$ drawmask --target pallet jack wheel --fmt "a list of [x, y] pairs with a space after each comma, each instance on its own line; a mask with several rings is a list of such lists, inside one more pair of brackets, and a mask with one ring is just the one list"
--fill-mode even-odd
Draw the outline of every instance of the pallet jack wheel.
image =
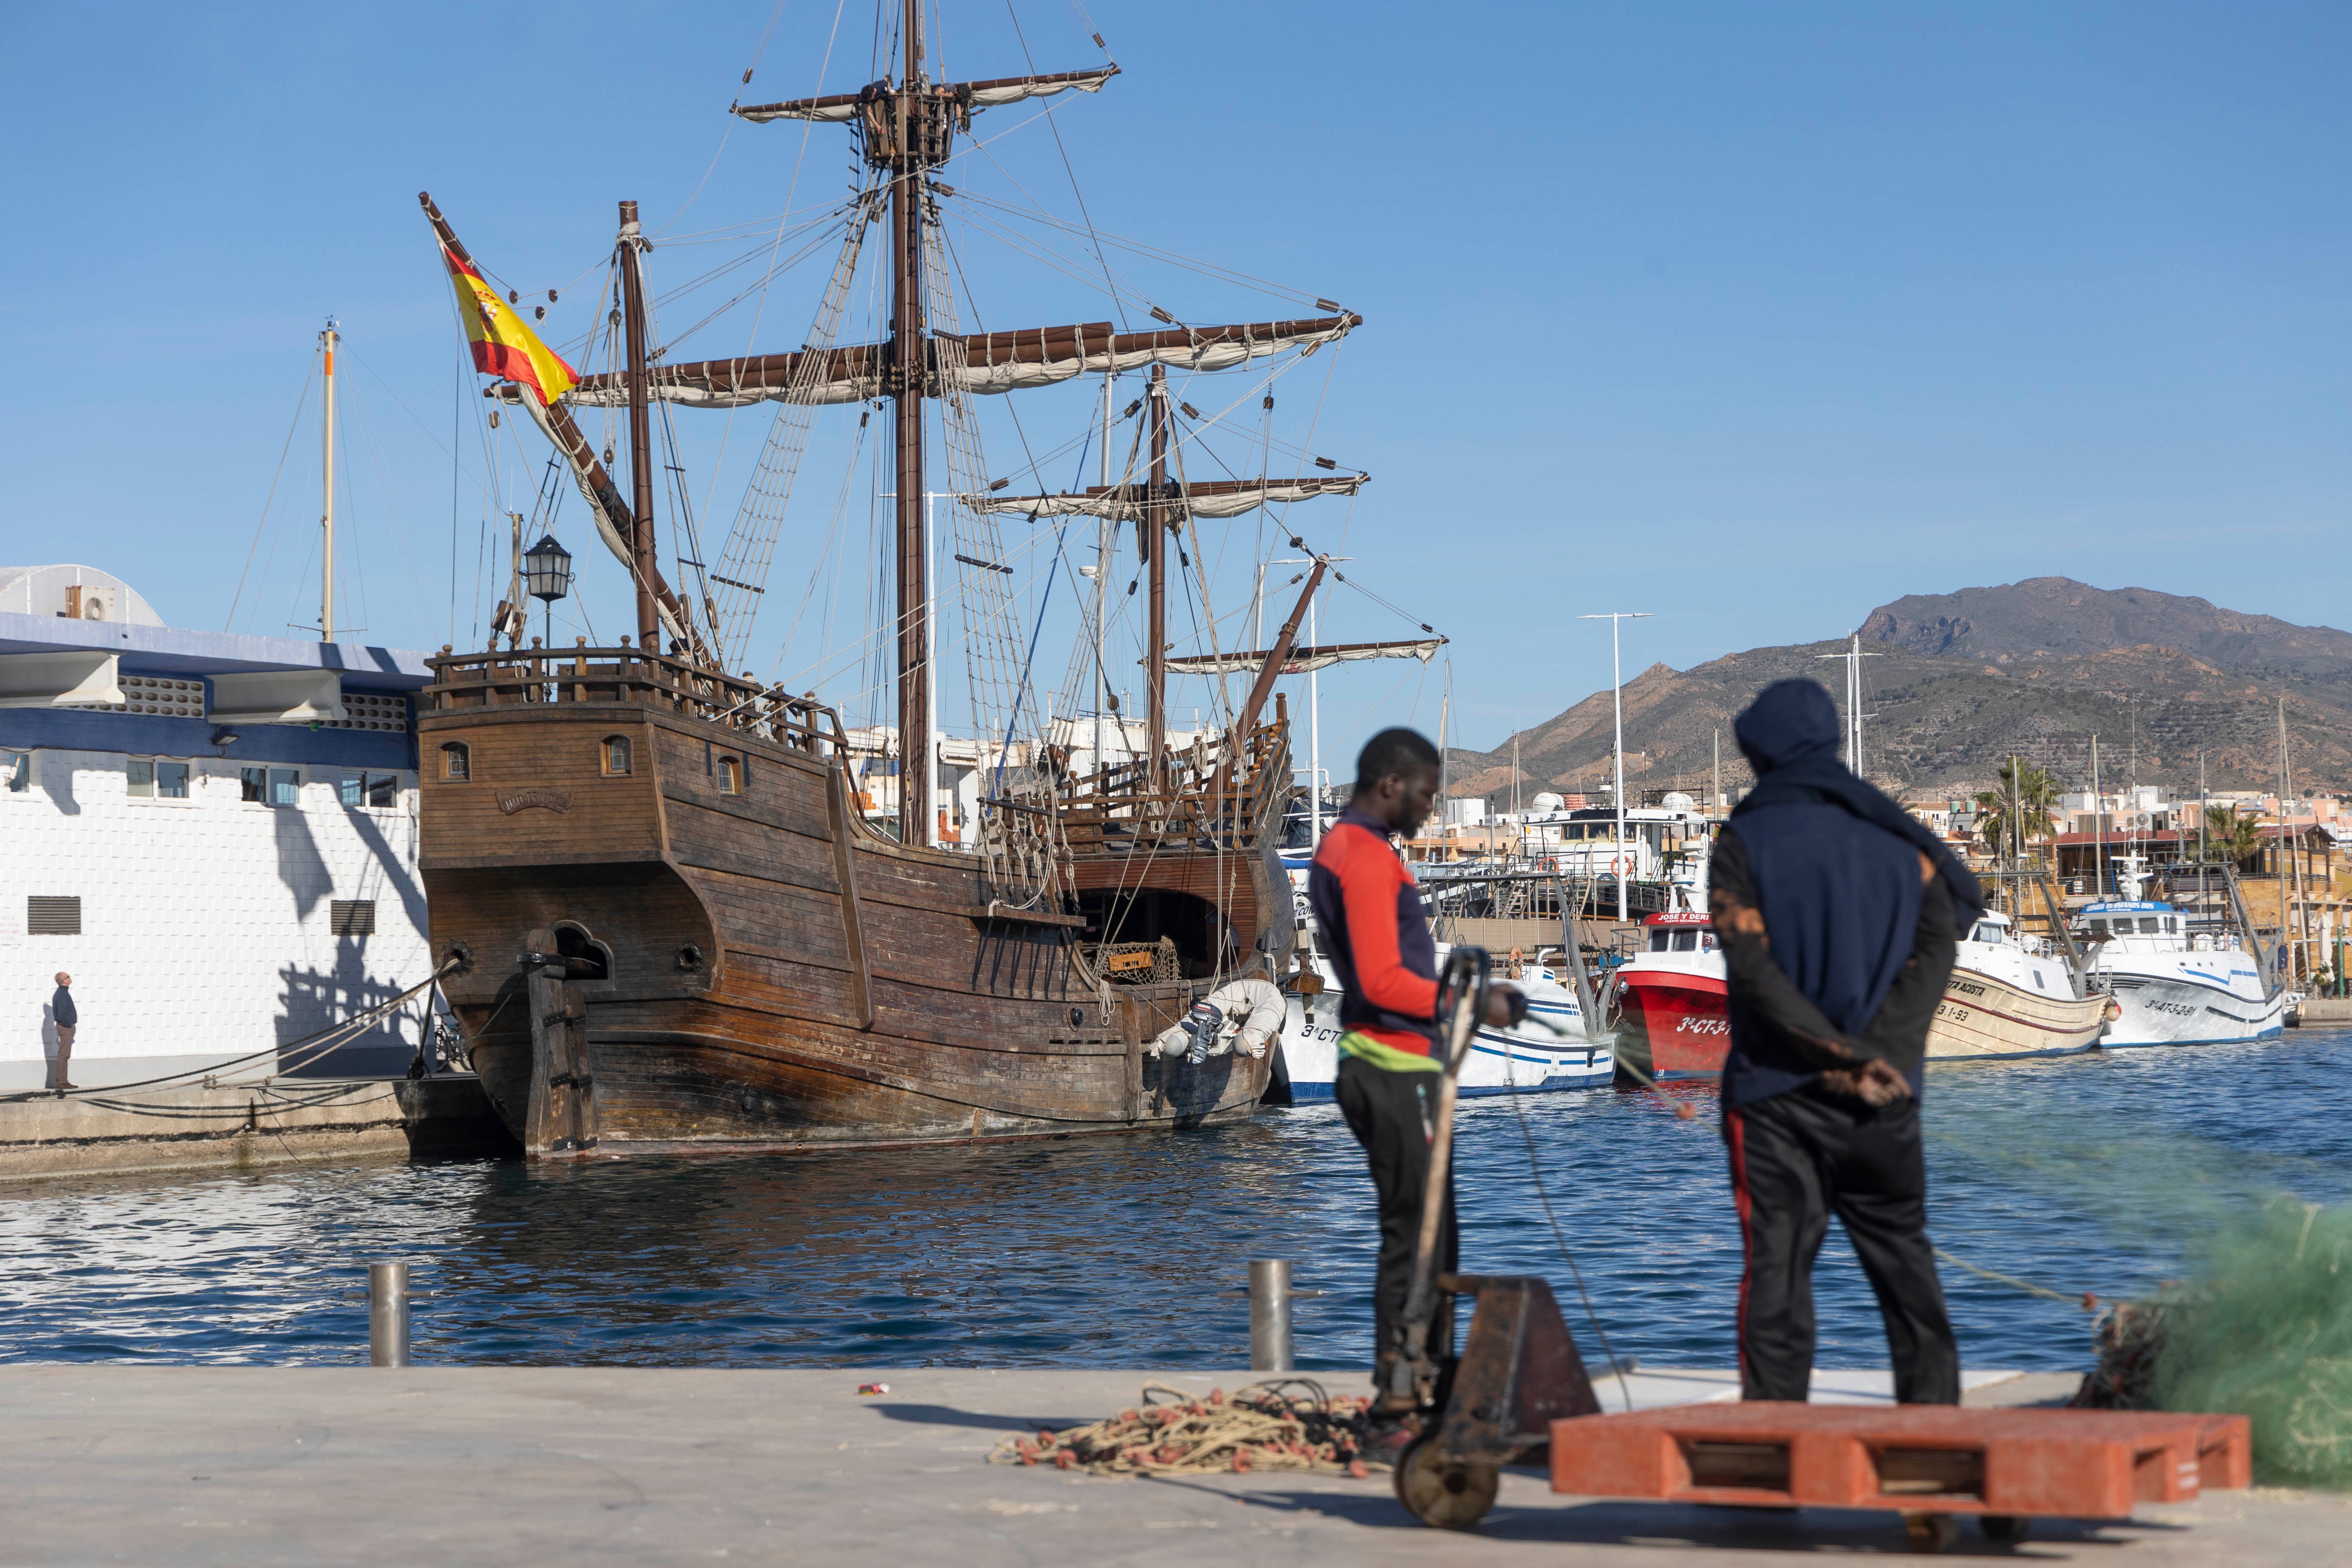
[[1397, 1459], [1394, 1474], [1395, 1491], [1406, 1510], [1425, 1524], [1437, 1528], [1468, 1531], [1491, 1509], [1499, 1487], [1499, 1468], [1444, 1458], [1434, 1453], [1432, 1436], [1425, 1435], [1414, 1440]]
[[1907, 1513], [1902, 1516], [1906, 1542], [1910, 1551], [1920, 1553], [1940, 1553], [1957, 1543], [1959, 1530], [1952, 1515], [1942, 1513]]
[[1979, 1527], [1985, 1539], [2000, 1542], [2014, 1543], [2026, 1540], [2032, 1521], [2028, 1517], [1985, 1514], [1979, 1517]]

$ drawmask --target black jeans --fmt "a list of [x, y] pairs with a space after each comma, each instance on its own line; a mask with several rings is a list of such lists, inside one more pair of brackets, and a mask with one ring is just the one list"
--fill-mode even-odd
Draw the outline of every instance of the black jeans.
[[1959, 1361], [1925, 1225], [1925, 1168], [1916, 1099], [1907, 1098], [1878, 1110], [1811, 1086], [1725, 1111], [1725, 1134], [1747, 1258], [1739, 1298], [1738, 1334], [1743, 1399], [1806, 1401], [1816, 1341], [1811, 1273], [1832, 1211], [1838, 1215], [1876, 1297], [1887, 1334], [1898, 1403], [1954, 1405], [1959, 1402]]
[[[1340, 1061], [1334, 1097], [1365, 1152], [1377, 1194], [1381, 1242], [1374, 1293], [1376, 1336], [1374, 1383], [1383, 1391], [1400, 1343], [1422, 1216], [1435, 1123], [1440, 1074], [1433, 1072], [1385, 1070], [1351, 1057]], [[1433, 1266], [1438, 1273], [1453, 1272], [1459, 1267], [1451, 1163]], [[1453, 1343], [1453, 1297], [1440, 1292], [1427, 1341], [1433, 1356], [1450, 1356]]]

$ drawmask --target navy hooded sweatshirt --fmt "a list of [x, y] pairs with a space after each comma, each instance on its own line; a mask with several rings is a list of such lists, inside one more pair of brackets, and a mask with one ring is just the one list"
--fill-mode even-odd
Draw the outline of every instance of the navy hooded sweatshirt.
[[[1723, 1102], [1735, 1107], [1797, 1089], [1818, 1078], [1822, 1066], [1790, 1036], [1831, 1040], [1859, 1058], [1884, 1057], [1920, 1089], [1927, 1029], [1952, 966], [1958, 925], [1982, 910], [1978, 881], [1933, 832], [1838, 761], [1839, 716], [1826, 690], [1811, 680], [1788, 680], [1768, 688], [1735, 722], [1735, 736], [1759, 780], [1726, 825], [1709, 868], [1712, 889], [1762, 914], [1769, 952], [1725, 940], [1731, 977], [1731, 1047], [1724, 1070]], [[1933, 874], [1922, 881], [1922, 856]]]

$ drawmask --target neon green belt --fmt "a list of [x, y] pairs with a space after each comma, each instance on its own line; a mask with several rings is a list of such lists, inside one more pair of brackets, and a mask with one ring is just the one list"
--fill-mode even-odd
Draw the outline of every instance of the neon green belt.
[[1373, 1039], [1360, 1032], [1350, 1031], [1339, 1041], [1339, 1052], [1386, 1071], [1409, 1072], [1443, 1072], [1443, 1064], [1433, 1057], [1409, 1052]]

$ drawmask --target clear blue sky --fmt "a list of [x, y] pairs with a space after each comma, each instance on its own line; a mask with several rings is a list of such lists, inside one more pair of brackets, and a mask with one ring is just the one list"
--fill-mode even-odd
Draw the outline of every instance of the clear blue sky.
[[[1375, 474], [1360, 500], [1295, 510], [1290, 525], [1356, 558], [1350, 575], [1450, 635], [1460, 740], [1486, 745], [1607, 682], [1607, 630], [1570, 617], [1596, 608], [1658, 611], [1627, 633], [1629, 668], [1840, 634], [1887, 598], [2047, 574], [2189, 594], [2304, 623], [2347, 622], [2347, 121], [2352, 13], [2335, 5], [1090, 5], [1125, 74], [1100, 96], [982, 115], [989, 154], [947, 177], [1076, 216], [1066, 153], [1096, 224], [1361, 310], [1366, 328], [1283, 380], [1276, 436]], [[177, 625], [226, 622], [324, 315], [341, 316], [351, 345], [348, 517], [365, 640], [436, 647], [451, 637], [454, 431], [457, 642], [478, 636], [477, 552], [488, 494], [472, 376], [459, 385], [447, 292], [413, 197], [430, 187], [485, 262], [520, 286], [544, 289], [601, 265], [621, 195], [677, 236], [836, 200], [852, 171], [844, 132], [802, 132], [726, 117], [773, 0], [685, 5], [102, 5], [0, 8], [1, 106], [16, 231], [0, 288], [16, 366], [5, 381], [7, 561], [78, 559], [120, 572]], [[315, 615], [316, 441], [299, 433], [236, 620], [265, 632]], [[832, 6], [786, 0], [747, 100], [855, 88], [870, 77], [872, 8]], [[1106, 319], [1103, 295], [971, 233], [965, 256], [985, 326]], [[1327, 751], [1339, 753], [1376, 719], [1434, 723], [1438, 683], [1384, 666], [1327, 677]], [[815, 437], [768, 597], [797, 600], [828, 528], [845, 422], [833, 416]], [[778, 281], [757, 334], [740, 309], [680, 354], [796, 347], [819, 279], [806, 266]], [[946, 65], [960, 77], [1024, 68], [1003, 7], [946, 5]], [[1236, 320], [1288, 307], [1198, 274], [1137, 273], [1186, 320]], [[1099, 59], [1070, 0], [1027, 0], [1017, 15], [1039, 70]], [[584, 607], [607, 637], [626, 625], [623, 585], [573, 500], [556, 521], [589, 576]], [[1055, 448], [1086, 429], [1083, 391], [1021, 405], [1030, 449]], [[1398, 636], [1406, 624], [1344, 592], [1328, 605], [1328, 640]], [[761, 439], [765, 412], [739, 417], [721, 463], [695, 426], [697, 496]], [[600, 310], [592, 276], [551, 312], [550, 339], [578, 335]], [[657, 289], [746, 247], [657, 248]], [[1218, 562], [1220, 609], [1247, 595], [1249, 524]], [[537, 444], [506, 447], [499, 499], [526, 507]], [[776, 656], [783, 627], [765, 622], [750, 663], [791, 678], [809, 660]], [[989, 408], [991, 470], [1015, 472], [1020, 438]], [[735, 496], [716, 483], [709, 525], [722, 531]], [[832, 631], [863, 614], [854, 574]]]

